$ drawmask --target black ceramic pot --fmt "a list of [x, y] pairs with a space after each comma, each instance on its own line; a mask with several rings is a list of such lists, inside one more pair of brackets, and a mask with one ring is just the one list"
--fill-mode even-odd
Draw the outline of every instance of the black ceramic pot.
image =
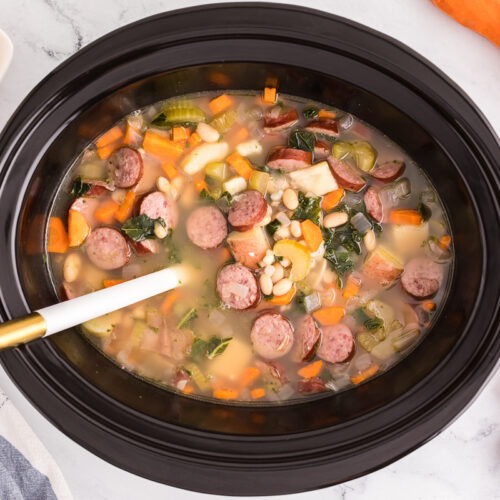
[[355, 389], [305, 404], [257, 407], [205, 403], [162, 390], [129, 375], [104, 358], [74, 330], [0, 354], [5, 370], [34, 405], [63, 432], [105, 460], [136, 474], [182, 488], [214, 493], [239, 495], [288, 493], [322, 487], [350, 479], [391, 463], [436, 435], [472, 401], [495, 368], [500, 352], [499, 318], [500, 274], [499, 246], [499, 144], [484, 118], [459, 88], [428, 62], [391, 38], [346, 20], [317, 11], [283, 5], [242, 3], [199, 7], [151, 17], [111, 33], [72, 56], [37, 86], [15, 113], [0, 138], [1, 316], [7, 319], [58, 300], [44, 264], [42, 250], [48, 211], [58, 185], [75, 155], [97, 135], [131, 110], [166, 97], [209, 89], [261, 89], [269, 76], [277, 79], [279, 91], [317, 100], [345, 109], [377, 127], [402, 146], [420, 164], [438, 190], [450, 218], [456, 253], [450, 293], [443, 310], [430, 333], [408, 358], [383, 375]]

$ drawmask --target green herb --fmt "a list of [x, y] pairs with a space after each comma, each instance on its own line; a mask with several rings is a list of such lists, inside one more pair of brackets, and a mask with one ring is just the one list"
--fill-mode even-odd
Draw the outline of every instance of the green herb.
[[298, 290], [295, 295], [295, 299], [298, 309], [303, 310], [301, 311], [306, 312], [305, 303], [305, 298], [307, 295], [302, 290]]
[[180, 329], [186, 328], [189, 326], [190, 322], [197, 318], [198, 316], [197, 312], [195, 308], [190, 308], [192, 309], [188, 310], [178, 323], [177, 328]]
[[275, 255], [274, 257], [276, 262], [280, 262], [282, 261], [284, 257], [283, 256], [279, 256]]
[[151, 122], [151, 126], [152, 125], [159, 128], [171, 128], [174, 126], [181, 126], [187, 128], [193, 128], [197, 126], [197, 123], [188, 121], [182, 122], [169, 121], [165, 113], [161, 112], [155, 116]]
[[323, 237], [325, 244], [325, 251], [335, 251], [342, 247], [348, 251], [361, 255], [361, 242], [363, 238], [361, 234], [349, 223], [345, 224], [333, 230], [325, 228], [322, 229]]
[[336, 272], [339, 278], [348, 272], [353, 269], [354, 265], [347, 252], [337, 251], [331, 250], [324, 253], [324, 258], [330, 262], [335, 272]]
[[256, 170], [267, 173], [268, 173], [272, 170], [269, 167], [265, 165], [260, 165], [262, 166], [253, 166], [253, 169]]
[[278, 219], [274, 219], [265, 226], [265, 228], [268, 234], [272, 237], [281, 225], [281, 223]]
[[364, 326], [369, 330], [376, 330], [382, 326], [383, 325], [383, 321], [381, 318], [375, 317], [374, 318], [370, 318], [364, 322]]
[[360, 307], [351, 312], [351, 316], [355, 319], [358, 324], [363, 325], [368, 321], [371, 319], [366, 313], [363, 308]]
[[225, 214], [229, 212], [231, 205], [232, 200], [232, 196], [228, 191], [224, 191], [215, 203], [219, 210]]
[[79, 197], [83, 196], [89, 191], [92, 186], [91, 184], [83, 182], [81, 177], [79, 175], [73, 182], [70, 192], [70, 194], [76, 197]]
[[325, 368], [323, 368], [319, 374], [318, 377], [320, 379], [325, 383], [331, 382], [333, 380], [333, 376], [329, 370]]
[[303, 220], [308, 219], [315, 223], [315, 224], [319, 225], [319, 215], [321, 211], [320, 202], [321, 201], [319, 197], [307, 197], [301, 192], [298, 193], [299, 204], [293, 213], [291, 219], [294, 220]]
[[417, 210], [420, 214], [424, 222], [430, 219], [432, 215], [432, 211], [430, 207], [422, 202], [420, 202], [417, 208]]
[[208, 359], [212, 359], [217, 356], [223, 353], [226, 349], [233, 337], [223, 338], [212, 336], [208, 342], [207, 349], [207, 355]]
[[310, 132], [304, 130], [296, 129], [290, 133], [288, 141], [288, 146], [291, 148], [297, 149], [309, 152], [313, 152], [315, 143], [315, 136]]
[[167, 236], [161, 240], [162, 244], [166, 247], [167, 251], [167, 257], [169, 264], [177, 264], [182, 262], [182, 258], [181, 258], [179, 250], [177, 246], [173, 241], [172, 237], [173, 233], [172, 228], [169, 228], [168, 231]]
[[156, 237], [154, 231], [155, 223], [158, 223], [165, 227], [165, 222], [162, 218], [152, 219], [145, 214], [129, 219], [122, 225], [121, 230], [131, 239], [137, 243], [146, 239], [151, 239]]
[[203, 188], [200, 193], [198, 197], [202, 200], [206, 200], [214, 202], [215, 200], [205, 188]]
[[313, 105], [309, 105], [311, 106], [308, 106], [302, 110], [302, 115], [303, 113], [304, 118], [309, 119], [315, 118], [318, 114], [319, 111], [317, 107]]
[[262, 294], [263, 298], [268, 301], [272, 300], [274, 298], [274, 294], [270, 293], [272, 294], [266, 295], [267, 294]]
[[191, 359], [196, 360], [194, 361], [199, 361], [204, 358], [207, 352], [207, 342], [204, 340], [200, 338], [195, 338], [192, 344], [190, 354]]

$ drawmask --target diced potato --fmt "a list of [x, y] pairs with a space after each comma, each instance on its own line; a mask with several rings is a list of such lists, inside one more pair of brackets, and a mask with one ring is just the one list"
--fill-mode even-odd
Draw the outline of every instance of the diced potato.
[[108, 174], [107, 169], [106, 163], [102, 162], [94, 161], [96, 162], [87, 162], [82, 164], [79, 168], [78, 172], [82, 179], [89, 180], [101, 180], [106, 179]]
[[429, 239], [429, 227], [427, 221], [418, 225], [391, 225], [392, 238], [394, 243], [394, 246], [399, 255], [405, 259], [410, 257], [421, 249], [423, 243]]
[[403, 270], [403, 265], [393, 254], [383, 247], [379, 246], [372, 252], [368, 256], [363, 265], [362, 270], [364, 274], [373, 279], [382, 285], [386, 285], [398, 278]]
[[289, 173], [292, 186], [306, 193], [312, 193], [317, 196], [323, 195], [331, 191], [338, 189], [337, 183], [331, 172], [328, 164], [325, 160], [319, 163], [307, 168], [302, 169]]
[[245, 343], [237, 338], [233, 338], [229, 343], [226, 349], [223, 353], [207, 363], [207, 374], [217, 378], [222, 377], [234, 381], [239, 379], [252, 358], [253, 354], [250, 345]]
[[291, 269], [289, 278], [293, 281], [302, 281], [308, 273], [311, 261], [311, 257], [309, 251], [297, 241], [289, 239], [283, 239], [275, 243], [273, 250], [275, 255], [288, 258], [291, 262]]
[[261, 153], [263, 149], [259, 141], [255, 140], [251, 140], [239, 144], [236, 149], [239, 154], [244, 157], [249, 156], [256, 154]]
[[116, 324], [120, 322], [122, 315], [122, 311], [115, 311], [85, 322], [82, 325], [88, 332], [101, 337], [106, 337], [110, 336]]
[[228, 191], [231, 195], [235, 195], [247, 189], [247, 182], [242, 176], [234, 177], [223, 183], [223, 191]]
[[258, 267], [258, 263], [263, 259], [269, 247], [268, 241], [265, 233], [263, 227], [257, 227], [248, 231], [242, 232], [234, 231], [229, 234], [227, 238], [227, 242], [234, 257], [237, 261], [248, 267], [255, 269]]
[[185, 172], [190, 175], [194, 175], [205, 167], [209, 163], [224, 160], [229, 151], [229, 145], [225, 142], [219, 142], [215, 143], [205, 143], [198, 146], [183, 160], [182, 165]]

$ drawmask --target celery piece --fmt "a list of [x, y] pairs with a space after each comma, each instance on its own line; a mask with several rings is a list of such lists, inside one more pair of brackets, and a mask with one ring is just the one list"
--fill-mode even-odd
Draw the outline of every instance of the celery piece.
[[371, 352], [374, 347], [379, 343], [379, 340], [372, 333], [366, 332], [362, 332], [357, 335], [357, 339], [358, 343], [362, 348], [368, 352]]
[[237, 118], [237, 113], [235, 109], [231, 109], [215, 116], [209, 123], [212, 127], [216, 129], [221, 134], [226, 132], [235, 122]]
[[419, 329], [410, 329], [412, 330], [404, 331], [391, 339], [392, 346], [396, 351], [400, 352], [406, 349], [411, 345], [418, 339], [419, 333]]

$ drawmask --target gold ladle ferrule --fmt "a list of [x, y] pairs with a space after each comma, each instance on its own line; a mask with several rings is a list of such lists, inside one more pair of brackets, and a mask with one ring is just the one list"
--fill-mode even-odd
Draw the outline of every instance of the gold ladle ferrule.
[[1, 350], [34, 340], [43, 336], [46, 331], [46, 323], [43, 317], [39, 313], [35, 312], [28, 315], [13, 319], [0, 324], [0, 350]]

